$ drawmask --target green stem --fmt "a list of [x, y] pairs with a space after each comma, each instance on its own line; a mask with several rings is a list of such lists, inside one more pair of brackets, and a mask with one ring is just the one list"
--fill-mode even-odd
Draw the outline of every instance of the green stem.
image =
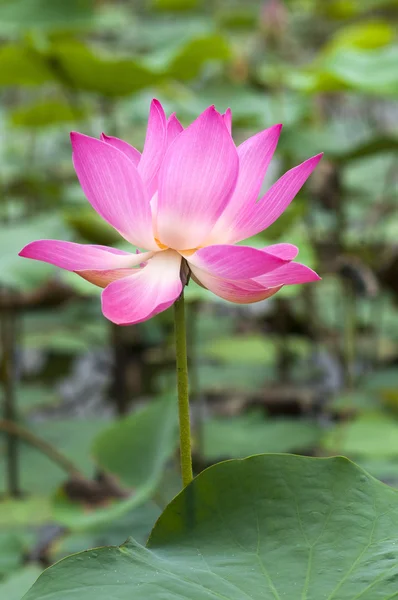
[[190, 483], [193, 478], [191, 448], [190, 416], [189, 407], [188, 376], [185, 312], [184, 299], [184, 291], [174, 305], [175, 334], [176, 344], [176, 356], [177, 378], [180, 433], [180, 454], [182, 481], [184, 487]]

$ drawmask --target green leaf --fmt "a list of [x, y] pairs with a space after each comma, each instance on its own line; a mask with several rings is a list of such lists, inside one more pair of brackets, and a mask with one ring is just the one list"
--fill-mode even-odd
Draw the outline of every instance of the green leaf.
[[184, 597], [193, 600], [221, 599], [230, 600], [296, 600], [300, 598], [308, 600], [352, 600], [356, 598], [368, 600], [393, 598], [397, 592], [398, 562], [398, 492], [375, 480], [364, 471], [344, 458], [318, 459], [286, 455], [261, 455], [238, 461], [234, 460], [218, 464], [203, 472], [169, 504], [155, 525], [146, 548], [131, 540], [119, 548], [102, 548], [69, 557], [46, 571], [23, 600], [110, 600], [179, 600]]
[[67, 4], [64, 0], [32, 0], [2, 0], [0, 7], [0, 17], [1, 29], [8, 33], [12, 30], [21, 31], [25, 31], [31, 29], [64, 29], [74, 27], [79, 27], [89, 24], [94, 14], [94, 5], [93, 0], [68, 0]]
[[93, 50], [81, 43], [72, 41], [54, 43], [50, 52], [49, 57], [63, 74], [64, 82], [72, 88], [94, 92], [110, 97], [117, 97], [127, 95], [149, 86], [155, 85], [159, 80], [159, 75], [137, 60], [126, 58], [117, 59]]
[[35, 565], [31, 565], [16, 572], [5, 580], [4, 582], [0, 583], [0, 597], [6, 600], [21, 600], [22, 596], [26, 593], [41, 573], [42, 569]]
[[119, 477], [123, 483], [136, 489], [142, 486], [156, 487], [161, 477], [165, 464], [175, 450], [177, 443], [177, 405], [175, 396], [171, 396], [159, 401], [153, 401], [143, 408], [116, 422], [100, 433], [93, 443], [92, 452], [96, 461], [102, 468]]
[[51, 520], [51, 508], [50, 497], [27, 495], [21, 499], [16, 499], [8, 498], [0, 501], [0, 528], [7, 529], [23, 525], [26, 526], [41, 525]]
[[265, 382], [273, 378], [274, 374], [272, 370], [273, 365], [258, 364], [256, 365], [240, 364], [236, 361], [231, 363], [199, 365], [199, 378], [201, 390], [210, 394], [220, 394], [224, 397], [237, 392], [244, 395], [251, 391], [256, 392], [264, 386]]
[[47, 217], [41, 216], [19, 225], [10, 224], [1, 228], [0, 237], [0, 284], [26, 291], [34, 289], [49, 278], [56, 270], [52, 265], [19, 257], [18, 253], [28, 243], [37, 239], [47, 238], [52, 239], [68, 239], [68, 233], [63, 224], [57, 215], [51, 215]]
[[70, 554], [105, 545], [114, 545], [123, 543], [126, 539], [127, 534], [132, 535], [140, 543], [145, 544], [150, 532], [160, 513], [160, 508], [152, 502], [148, 503], [130, 510], [123, 515], [107, 523], [99, 524], [87, 531], [73, 531], [67, 535], [63, 536], [57, 542], [50, 550], [52, 560], [58, 560]]
[[203, 349], [204, 356], [225, 361], [230, 361], [249, 364], [272, 364], [275, 360], [276, 354], [276, 350], [274, 342], [261, 335], [248, 335], [244, 336], [233, 336], [225, 338], [214, 339], [207, 345]]
[[58, 100], [43, 100], [26, 106], [20, 107], [10, 112], [10, 117], [12, 125], [33, 128], [40, 128], [61, 123], [73, 122], [85, 118], [86, 114], [80, 107], [76, 108], [66, 101]]
[[324, 439], [323, 445], [326, 450], [332, 453], [340, 453], [355, 457], [376, 458], [393, 458], [398, 457], [398, 421], [381, 413], [377, 413], [369, 414], [367, 413], [353, 421], [336, 425], [333, 429]]
[[396, 8], [396, 0], [328, 0], [328, 2], [316, 2], [315, 4], [316, 12], [324, 15], [329, 18], [336, 19], [350, 19], [362, 15], [374, 10], [375, 12], [390, 8]]
[[22, 563], [23, 557], [26, 550], [24, 536], [15, 532], [0, 532], [0, 580], [11, 572], [16, 570]]
[[353, 411], [357, 412], [374, 411], [377, 406], [377, 399], [371, 394], [362, 389], [354, 391], [348, 390], [340, 393], [335, 397], [333, 399], [329, 406], [332, 411], [341, 412], [349, 412]]
[[0, 86], [17, 86], [15, 85], [28, 86], [41, 85], [49, 81], [55, 80], [53, 74], [47, 65], [45, 60], [37, 53], [31, 49], [15, 44], [3, 45], [0, 49]]
[[164, 469], [177, 444], [177, 409], [175, 397], [167, 397], [162, 400], [154, 402], [112, 425], [98, 435], [93, 444], [92, 451], [94, 459], [99, 466], [119, 478], [123, 484], [134, 488], [132, 495], [121, 501], [115, 501], [109, 506], [99, 508], [88, 513], [83, 506], [71, 502], [62, 497], [56, 496], [54, 507], [56, 519], [74, 530], [96, 529], [122, 517], [147, 501], [154, 493], [161, 480]]
[[339, 29], [330, 42], [324, 48], [322, 52], [330, 52], [340, 47], [351, 48], [373, 49], [385, 46], [389, 44], [393, 41], [395, 35], [394, 28], [387, 22], [380, 20], [371, 20], [363, 22], [355, 23], [346, 27]]
[[74, 209], [65, 211], [64, 216], [65, 220], [68, 225], [88, 242], [103, 245], [111, 245], [120, 241], [120, 236], [114, 228], [106, 222], [90, 207], [79, 207], [78, 210]]
[[313, 448], [319, 441], [321, 432], [320, 427], [314, 422], [307, 420], [288, 419], [282, 418], [265, 419], [261, 413], [254, 413], [227, 419], [223, 418], [212, 418], [203, 423], [203, 451], [205, 458], [211, 460], [223, 458], [242, 458], [249, 455], [267, 452], [297, 452]]
[[351, 49], [341, 49], [326, 60], [324, 67], [332, 76], [336, 77], [346, 85], [359, 91], [380, 95], [398, 95], [398, 71], [396, 67], [398, 59], [398, 45], [371, 51], [362, 51]]
[[35, 565], [30, 565], [15, 572], [0, 583], [0, 597], [6, 600], [21, 600], [22, 596], [26, 593], [42, 572], [43, 569]]
[[286, 82], [294, 88], [312, 93], [351, 90], [376, 95], [396, 96], [398, 92], [398, 77], [396, 68], [398, 53], [398, 46], [389, 46], [372, 50], [362, 50], [354, 48], [339, 47], [334, 51], [329, 53], [311, 66], [299, 71], [290, 72]]
[[224, 6], [220, 3], [219, 8], [216, 14], [216, 18], [221, 26], [233, 30], [246, 30], [253, 31], [258, 26], [258, 7], [254, 5], [252, 6], [234, 6], [230, 4]]
[[152, 0], [151, 5], [152, 8], [159, 11], [188, 11], [193, 9], [197, 7], [199, 0]]
[[185, 81], [195, 78], [199, 75], [202, 67], [207, 61], [224, 61], [230, 58], [231, 53], [230, 48], [226, 40], [222, 35], [214, 34], [194, 39], [188, 42], [175, 54], [170, 63], [167, 70], [167, 75], [180, 80]]
[[52, 406], [59, 405], [61, 401], [60, 395], [51, 387], [44, 384], [40, 385], [36, 383], [34, 384], [23, 383], [18, 385], [18, 412], [25, 415], [38, 408], [42, 408]]
[[[94, 469], [94, 463], [90, 460], [89, 449], [92, 441], [105, 424], [101, 419], [65, 420], [58, 421], [48, 421], [44, 423], [35, 423], [30, 426], [32, 432], [54, 446], [70, 460], [75, 462], [79, 469], [87, 476], [92, 476]], [[50, 492], [67, 479], [67, 475], [63, 469], [38, 450], [21, 442], [20, 451], [21, 487], [23, 491], [39, 494]], [[4, 455], [0, 454], [0, 482], [4, 482], [5, 460]], [[0, 440], [2, 440], [2, 432], [0, 432]]]

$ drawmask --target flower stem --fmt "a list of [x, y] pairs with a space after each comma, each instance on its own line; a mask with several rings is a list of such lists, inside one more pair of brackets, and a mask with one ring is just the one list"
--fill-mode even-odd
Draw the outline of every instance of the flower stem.
[[188, 375], [185, 311], [184, 300], [184, 291], [174, 304], [175, 335], [176, 343], [176, 356], [177, 378], [179, 413], [180, 439], [180, 454], [182, 481], [184, 487], [193, 480], [191, 447], [190, 416], [189, 408]]

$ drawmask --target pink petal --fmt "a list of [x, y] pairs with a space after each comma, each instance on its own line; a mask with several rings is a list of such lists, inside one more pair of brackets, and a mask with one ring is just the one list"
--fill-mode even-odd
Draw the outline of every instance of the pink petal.
[[177, 137], [167, 152], [159, 174], [159, 189], [157, 223], [157, 229], [160, 242], [166, 246], [181, 250], [193, 249], [199, 246], [209, 234], [219, 216], [224, 209], [234, 189], [238, 172], [238, 157], [234, 143], [225, 126], [222, 116], [211, 106]]
[[38, 260], [52, 264], [64, 269], [71, 271], [90, 269], [107, 269], [130, 268], [140, 264], [144, 260], [150, 257], [151, 253], [147, 253], [138, 255], [128, 253], [117, 249], [101, 246], [80, 244], [71, 242], [54, 240], [38, 240], [27, 245], [20, 251], [19, 255], [23, 257]]
[[192, 255], [186, 257], [189, 264], [207, 272], [214, 276], [232, 280], [246, 279], [253, 278], [273, 270], [285, 264], [284, 260], [273, 254], [269, 254], [264, 251], [245, 246], [221, 245], [215, 245], [200, 249]]
[[237, 149], [239, 160], [239, 174], [234, 193], [211, 233], [208, 243], [227, 243], [236, 241], [236, 224], [247, 209], [250, 204], [256, 201], [267, 170], [278, 143], [282, 125], [278, 124], [251, 137], [240, 145]]
[[234, 224], [234, 232], [229, 242], [235, 242], [243, 240], [256, 234], [262, 231], [271, 225], [284, 211], [299, 191], [315, 168], [322, 157], [322, 153], [309, 159], [298, 166], [290, 170], [279, 179], [257, 203], [252, 203], [246, 210], [242, 211]]
[[194, 267], [192, 269], [193, 278], [201, 285], [223, 299], [239, 304], [247, 304], [260, 301], [270, 297], [279, 291], [281, 287], [267, 288], [251, 280], [243, 281], [230, 281], [214, 277], [208, 273]]
[[140, 161], [141, 157], [141, 153], [135, 148], [126, 142], [116, 137], [105, 135], [103, 132], [100, 137], [101, 141], [103, 141], [117, 148], [123, 152], [133, 163], [137, 167]]
[[271, 287], [282, 285], [287, 285], [302, 284], [320, 280], [321, 279], [317, 274], [317, 273], [308, 267], [300, 263], [295, 263], [291, 262], [271, 272], [255, 278], [255, 281], [264, 286]]
[[270, 245], [262, 249], [269, 253], [279, 257], [286, 261], [290, 261], [295, 259], [299, 252], [298, 247], [292, 244], [286, 243], [277, 243], [279, 244]]
[[223, 115], [222, 114], [224, 122], [224, 123], [230, 134], [232, 131], [232, 112], [230, 108], [229, 107]]
[[148, 319], [171, 306], [181, 293], [182, 287], [180, 276], [181, 257], [175, 251], [170, 250], [162, 252], [158, 252], [143, 269], [132, 275], [109, 284], [102, 293], [102, 309], [105, 316], [114, 323], [122, 325], [134, 324]]
[[129, 276], [137, 273], [137, 269], [113, 269], [109, 270], [87, 270], [75, 271], [75, 273], [84, 279], [95, 285], [99, 287], [104, 288], [112, 282]]
[[111, 281], [130, 275], [134, 272], [133, 268], [152, 257], [151, 251], [138, 255], [132, 254], [116, 249], [103, 246], [87, 245], [54, 240], [37, 240], [24, 247], [19, 254], [20, 256], [46, 262], [76, 273], [93, 284], [104, 287]]
[[151, 198], [157, 188], [157, 180], [158, 174], [164, 155], [166, 148], [167, 137], [166, 122], [166, 117], [162, 106], [158, 100], [154, 99], [151, 104], [145, 141], [141, 159], [138, 167], [138, 171], [147, 188]]
[[148, 196], [137, 170], [130, 159], [121, 151], [108, 143], [77, 133], [72, 133], [71, 138], [73, 150], [73, 160], [76, 172], [85, 195], [95, 210], [125, 238], [133, 244], [148, 249], [157, 249], [153, 236], [152, 227], [152, 218]]
[[166, 147], [168, 148], [174, 140], [184, 129], [180, 122], [174, 113], [167, 119], [167, 140]]

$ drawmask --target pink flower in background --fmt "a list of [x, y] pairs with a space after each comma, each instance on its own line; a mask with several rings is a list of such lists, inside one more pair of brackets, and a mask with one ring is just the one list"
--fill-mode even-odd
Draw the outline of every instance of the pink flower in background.
[[166, 120], [163, 108], [157, 100], [152, 100], [143, 154], [120, 139], [103, 135], [100, 140], [77, 133], [71, 133], [74, 167], [85, 195], [98, 214], [118, 231], [123, 238], [142, 251], [137, 254], [133, 248], [131, 253], [108, 247], [52, 240], [41, 240], [30, 243], [20, 252], [21, 256], [47, 262], [76, 273], [96, 285], [105, 288], [102, 293], [102, 309], [105, 317], [118, 324], [133, 324], [146, 320], [171, 306], [182, 292], [180, 271], [183, 258], [187, 261], [194, 280], [220, 297], [236, 303], [252, 303], [272, 296], [284, 285], [298, 284], [318, 280], [318, 275], [307, 266], [292, 262], [299, 250], [291, 244], [277, 244], [260, 249], [235, 244], [262, 231], [273, 223], [285, 210], [319, 162], [321, 155], [314, 156], [286, 173], [258, 200], [259, 191], [279, 138], [282, 125], [276, 125], [257, 134], [236, 147], [231, 136], [231, 111], [222, 115], [210, 106], [185, 131], [174, 114]]

